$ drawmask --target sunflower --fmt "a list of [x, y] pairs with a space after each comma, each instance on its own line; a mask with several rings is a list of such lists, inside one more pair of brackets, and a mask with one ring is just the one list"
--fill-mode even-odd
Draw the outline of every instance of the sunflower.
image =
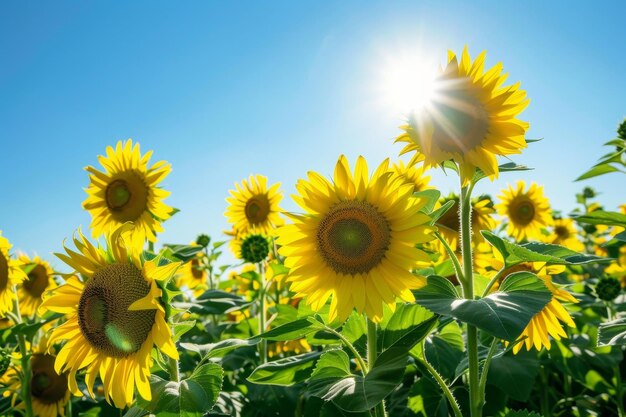
[[293, 198], [308, 214], [289, 214], [294, 223], [278, 229], [279, 253], [286, 257], [285, 264], [290, 270], [288, 279], [296, 298], [302, 297], [318, 312], [331, 297], [330, 318], [345, 320], [354, 308], [359, 312], [365, 312], [372, 320], [381, 320], [383, 312], [383, 302], [393, 308], [397, 297], [409, 302], [415, 301], [411, 290], [425, 285], [425, 278], [411, 274], [411, 270], [418, 261], [429, 262], [428, 254], [416, 248], [416, 244], [433, 240], [433, 227], [429, 225], [430, 217], [418, 211], [426, 204], [426, 199], [413, 196], [413, 186], [405, 183], [398, 175], [389, 171], [389, 161], [385, 160], [370, 177], [365, 159], [359, 156], [353, 176], [346, 158], [342, 155], [337, 162], [332, 183], [314, 171], [308, 173], [308, 180], [299, 180], [296, 187], [299, 194]]
[[86, 367], [86, 385], [89, 393], [93, 398], [93, 386], [98, 373], [103, 384], [105, 399], [121, 409], [133, 402], [135, 385], [141, 397], [149, 401], [151, 397], [149, 380], [153, 344], [168, 356], [177, 360], [178, 354], [165, 318], [165, 311], [161, 303], [162, 291], [156, 283], [165, 281], [172, 277], [180, 263], [171, 263], [159, 266], [160, 257], [148, 262], [140, 257], [141, 247], [128, 245], [121, 236], [127, 230], [125, 225], [106, 237], [107, 248], [95, 247], [79, 232], [74, 241], [78, 251], [66, 250], [67, 254], [56, 255], [83, 276], [84, 282], [73, 276], [46, 298], [40, 308], [64, 314], [67, 321], [54, 329], [50, 337], [49, 346], [61, 340], [68, 340], [58, 353], [54, 368], [58, 373], [67, 371], [70, 390], [76, 395], [82, 395], [76, 380], [77, 371]]
[[431, 177], [425, 175], [425, 171], [423, 165], [407, 165], [401, 160], [392, 165], [392, 170], [403, 179], [406, 183], [414, 185], [414, 192], [420, 192], [433, 187], [428, 186]]
[[22, 283], [27, 277], [23, 270], [21, 268], [21, 262], [18, 260], [12, 259], [9, 253], [12, 246], [6, 238], [2, 236], [2, 231], [0, 231], [0, 317], [13, 309], [13, 303], [15, 296], [13, 289], [15, 285]]
[[518, 270], [528, 270], [536, 274], [543, 282], [552, 294], [552, 298], [544, 308], [532, 318], [520, 336], [524, 340], [516, 344], [513, 348], [514, 355], [519, 352], [524, 345], [527, 351], [533, 348], [540, 350], [543, 346], [550, 350], [551, 344], [549, 336], [557, 340], [563, 338], [567, 338], [567, 334], [563, 329], [561, 322], [570, 327], [575, 327], [575, 323], [561, 302], [579, 303], [577, 299], [567, 291], [556, 286], [552, 281], [552, 275], [558, 274], [565, 271], [565, 267], [561, 265], [546, 265], [543, 263], [529, 263], [514, 267]]
[[229, 190], [231, 196], [225, 200], [230, 204], [225, 214], [229, 222], [233, 225], [237, 232], [242, 233], [253, 231], [270, 235], [275, 227], [281, 226], [284, 222], [279, 214], [281, 210], [279, 203], [282, 198], [282, 193], [279, 191], [280, 183], [276, 183], [267, 189], [267, 178], [261, 175], [251, 176], [248, 181], [244, 179], [241, 184], [235, 183], [236, 190]]
[[500, 215], [507, 217], [509, 221], [507, 229], [507, 233], [517, 241], [536, 239], [541, 239], [543, 235], [541, 229], [549, 226], [553, 224], [553, 220], [551, 214], [550, 204], [548, 200], [544, 195], [542, 186], [538, 186], [535, 182], [531, 183], [527, 191], [525, 191], [525, 183], [522, 181], [518, 181], [516, 189], [509, 185], [508, 190], [501, 190], [502, 194], [498, 197], [501, 202], [495, 207]]
[[524, 136], [530, 125], [516, 118], [529, 104], [525, 91], [519, 89], [519, 83], [503, 87], [507, 74], [502, 74], [502, 63], [498, 64], [484, 72], [485, 52], [483, 52], [472, 62], [466, 46], [459, 62], [454, 52], [448, 52], [448, 63], [435, 81], [435, 87], [431, 101], [420, 113], [410, 115], [407, 124], [400, 127], [405, 131], [397, 137], [396, 142], [407, 142], [401, 153], [415, 152], [411, 160], [410, 165], [423, 160], [426, 169], [439, 165], [446, 160], [455, 160], [460, 166], [460, 172], [465, 184], [473, 177], [476, 168], [480, 169], [492, 179], [498, 176], [499, 170], [496, 155], [518, 154], [527, 146]]
[[548, 236], [544, 236], [543, 240], [547, 243], [563, 246], [574, 251], [580, 252], [584, 251], [584, 244], [578, 240], [578, 234], [573, 220], [568, 218], [555, 218], [552, 231]]
[[110, 232], [126, 222], [133, 222], [135, 226], [131, 233], [134, 245], [142, 244], [147, 239], [152, 242], [156, 242], [156, 233], [164, 231], [160, 223], [171, 216], [173, 209], [162, 202], [170, 193], [156, 186], [171, 172], [171, 167], [166, 161], [160, 161], [148, 168], [152, 150], [142, 156], [138, 142], [133, 146], [132, 140], [128, 139], [124, 144], [120, 140], [117, 144], [115, 150], [110, 146], [106, 148], [106, 156], [99, 156], [99, 161], [106, 171], [102, 172], [91, 166], [85, 168], [90, 174], [90, 184], [86, 190], [88, 197], [83, 203], [83, 208], [89, 211], [92, 217], [91, 225], [93, 237], [97, 237]]
[[[34, 415], [40, 417], [50, 417], [65, 416], [65, 409], [66, 405], [70, 399], [70, 391], [68, 390], [67, 373], [56, 373], [54, 365], [57, 356], [45, 351], [45, 337], [30, 357], [31, 375], [30, 381], [31, 387], [31, 402]], [[12, 402], [13, 407], [21, 392], [21, 379], [19, 374], [21, 371], [14, 367], [10, 367], [7, 371], [0, 379], [0, 384], [8, 387], [4, 394], [6, 396], [13, 395]], [[19, 360], [22, 356], [18, 353], [13, 353], [14, 360]], [[16, 408], [24, 408], [23, 402]]]
[[[561, 302], [578, 303], [578, 300], [567, 291], [559, 287], [552, 282], [552, 276], [566, 271], [564, 265], [547, 265], [543, 262], [525, 262], [509, 268], [503, 273], [503, 279], [513, 273], [523, 271], [531, 272], [537, 275], [543, 282], [553, 296], [546, 306], [532, 318], [520, 336], [521, 342], [514, 344], [513, 353], [517, 353], [525, 346], [528, 351], [534, 347], [538, 350], [545, 346], [549, 350], [551, 345], [550, 336], [555, 339], [567, 338], [567, 334], [563, 329], [561, 322], [570, 327], [575, 327], [575, 323]], [[490, 256], [479, 256], [476, 260], [478, 271], [489, 278], [493, 277], [504, 265], [504, 260], [499, 251], [493, 250]], [[480, 245], [481, 252], [488, 253], [486, 246]], [[499, 286], [497, 282], [491, 290], [495, 291]]]
[[42, 302], [43, 293], [58, 286], [54, 279], [54, 272], [49, 263], [36, 256], [31, 259], [28, 255], [21, 253], [19, 256], [19, 260], [22, 265], [29, 265], [31, 268], [27, 275], [27, 279], [18, 287], [18, 293], [20, 309], [21, 314], [25, 316], [30, 316], [36, 313], [37, 309]]
[[[472, 241], [477, 244], [485, 241], [480, 231], [483, 230], [493, 230], [497, 226], [492, 216], [495, 212], [491, 198], [487, 196], [481, 196], [472, 200], [471, 222], [472, 230]], [[443, 216], [438, 219], [436, 223], [438, 230], [450, 245], [453, 250], [457, 249], [460, 231], [459, 210], [459, 196], [452, 193], [448, 196], [441, 199], [438, 205], [440, 207], [449, 201], [453, 201], [454, 203]]]

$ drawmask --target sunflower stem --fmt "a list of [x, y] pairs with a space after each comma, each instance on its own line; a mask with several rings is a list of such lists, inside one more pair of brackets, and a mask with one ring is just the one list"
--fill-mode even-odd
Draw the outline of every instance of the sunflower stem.
[[460, 264], [456, 255], [448, 243], [439, 232], [434, 232], [436, 238], [441, 242], [449, 256], [452, 262], [458, 282], [461, 283], [465, 280], [461, 264]]
[[178, 383], [180, 380], [179, 369], [179, 365], [178, 360], [168, 357], [168, 364], [170, 376], [170, 380]]
[[457, 417], [464, 417], [457, 402], [452, 392], [447, 384], [441, 375], [437, 371], [428, 361], [426, 357], [425, 348], [424, 342], [422, 344], [422, 357], [414, 356], [417, 361], [424, 366], [439, 385], [453, 410], [454, 416]]
[[[259, 334], [265, 333], [265, 326], [266, 316], [265, 295], [266, 291], [265, 286], [265, 275], [264, 266], [262, 262], [257, 264], [260, 282], [259, 295]], [[261, 364], [267, 363], [267, 341], [263, 338], [259, 344], [259, 352]]]
[[504, 273], [505, 272], [505, 268], [503, 267], [502, 269], [498, 271], [496, 275], [491, 279], [485, 288], [482, 294], [482, 297], [484, 297], [488, 294], [495, 283], [498, 282]]
[[325, 330], [336, 336], [337, 338], [341, 340], [344, 345], [349, 349], [354, 356], [360, 368], [363, 375], [365, 376], [369, 370], [368, 366], [354, 346], [345, 336], [331, 327], [326, 325], [324, 325]]
[[[464, 298], [474, 300], [473, 269], [472, 244], [471, 237], [471, 193], [473, 186], [461, 186], [460, 209], [460, 221], [461, 225], [460, 238], [462, 245], [462, 256], [465, 280], [463, 281], [464, 291]], [[483, 403], [480, 391], [477, 330], [477, 327], [467, 324], [467, 348], [469, 368], [470, 413], [471, 417], [481, 417]]]
[[488, 370], [492, 359], [496, 351], [498, 344], [498, 339], [494, 338], [492, 342], [485, 361], [483, 365], [482, 371], [480, 379], [480, 389], [479, 391], [481, 395], [481, 403], [485, 403], [485, 391], [488, 374]]
[[[25, 406], [25, 417], [33, 417], [33, 413], [31, 391], [31, 378], [32, 374], [25, 336], [21, 332], [17, 336], [19, 348], [21, 355], [21, 364], [23, 372], [23, 377], [21, 389], [22, 393], [22, 400]], [[13, 285], [13, 291], [15, 296], [14, 301], [14, 306], [16, 321], [16, 325], [22, 323], [22, 318], [19, 306], [19, 298], [17, 292], [17, 287]]]
[[[368, 371], [372, 369], [374, 365], [378, 355], [377, 344], [377, 324], [373, 321], [366, 317], [367, 323], [367, 351]], [[374, 416], [379, 417], [387, 417], [385, 407], [383, 399], [374, 409]]]

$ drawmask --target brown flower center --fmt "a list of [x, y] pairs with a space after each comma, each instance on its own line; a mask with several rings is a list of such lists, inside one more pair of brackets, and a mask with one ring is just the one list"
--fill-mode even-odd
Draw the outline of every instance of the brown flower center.
[[472, 90], [470, 81], [454, 85], [439, 94], [433, 102], [430, 110], [434, 128], [432, 140], [437, 147], [447, 152], [456, 153], [463, 155], [481, 144], [487, 135], [489, 126], [489, 117], [483, 105]]
[[31, 384], [32, 395], [44, 404], [54, 404], [64, 399], [68, 391], [68, 386], [67, 377], [65, 373], [58, 375], [54, 369], [55, 356], [46, 354], [34, 353], [31, 358], [32, 375]]
[[146, 296], [150, 290], [150, 285], [145, 281], [142, 271], [131, 264], [116, 263], [102, 268], [96, 271], [86, 284], [80, 299], [78, 307], [78, 321], [82, 334], [93, 347], [108, 356], [121, 358], [138, 351], [146, 340], [155, 322], [156, 310], [150, 310], [128, 311], [129, 306], [136, 301]]
[[45, 267], [41, 264], [37, 264], [31, 271], [28, 275], [28, 279], [23, 283], [23, 287], [32, 297], [36, 298], [40, 298], [48, 286], [50, 277], [49, 277]]
[[338, 273], [349, 274], [367, 273], [380, 263], [384, 257], [389, 246], [391, 237], [389, 224], [384, 216], [380, 214], [374, 206], [367, 202], [357, 201], [343, 201], [332, 207], [320, 221], [317, 232], [317, 245], [319, 252], [329, 267]]
[[521, 196], [512, 201], [509, 208], [509, 217], [513, 223], [520, 225], [525, 226], [529, 224], [534, 220], [535, 216], [535, 206], [531, 200], [524, 196]]
[[8, 265], [8, 260], [6, 256], [0, 251], [0, 291], [4, 290], [8, 285], [8, 274], [9, 270]]
[[257, 225], [263, 223], [267, 218], [269, 214], [270, 210], [270, 203], [268, 198], [266, 194], [262, 194], [251, 197], [247, 202], [245, 208], [245, 213], [246, 217], [250, 224]]

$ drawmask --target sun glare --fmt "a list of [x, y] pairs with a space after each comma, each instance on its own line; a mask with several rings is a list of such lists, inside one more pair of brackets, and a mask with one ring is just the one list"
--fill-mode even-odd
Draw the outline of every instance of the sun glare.
[[390, 56], [384, 61], [381, 70], [381, 82], [380, 86], [382, 99], [385, 105], [395, 113], [406, 115], [410, 113], [419, 112], [432, 100], [435, 89], [435, 81], [437, 73], [437, 64], [425, 58], [423, 54], [415, 53], [405, 53]]

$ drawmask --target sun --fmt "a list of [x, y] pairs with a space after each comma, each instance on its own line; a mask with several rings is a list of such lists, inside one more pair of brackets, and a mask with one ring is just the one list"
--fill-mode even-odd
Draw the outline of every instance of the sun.
[[383, 58], [380, 73], [380, 94], [384, 106], [398, 115], [406, 115], [420, 112], [430, 104], [437, 89], [436, 77], [437, 78], [435, 61], [422, 51], [410, 51], [406, 50], [397, 52]]

